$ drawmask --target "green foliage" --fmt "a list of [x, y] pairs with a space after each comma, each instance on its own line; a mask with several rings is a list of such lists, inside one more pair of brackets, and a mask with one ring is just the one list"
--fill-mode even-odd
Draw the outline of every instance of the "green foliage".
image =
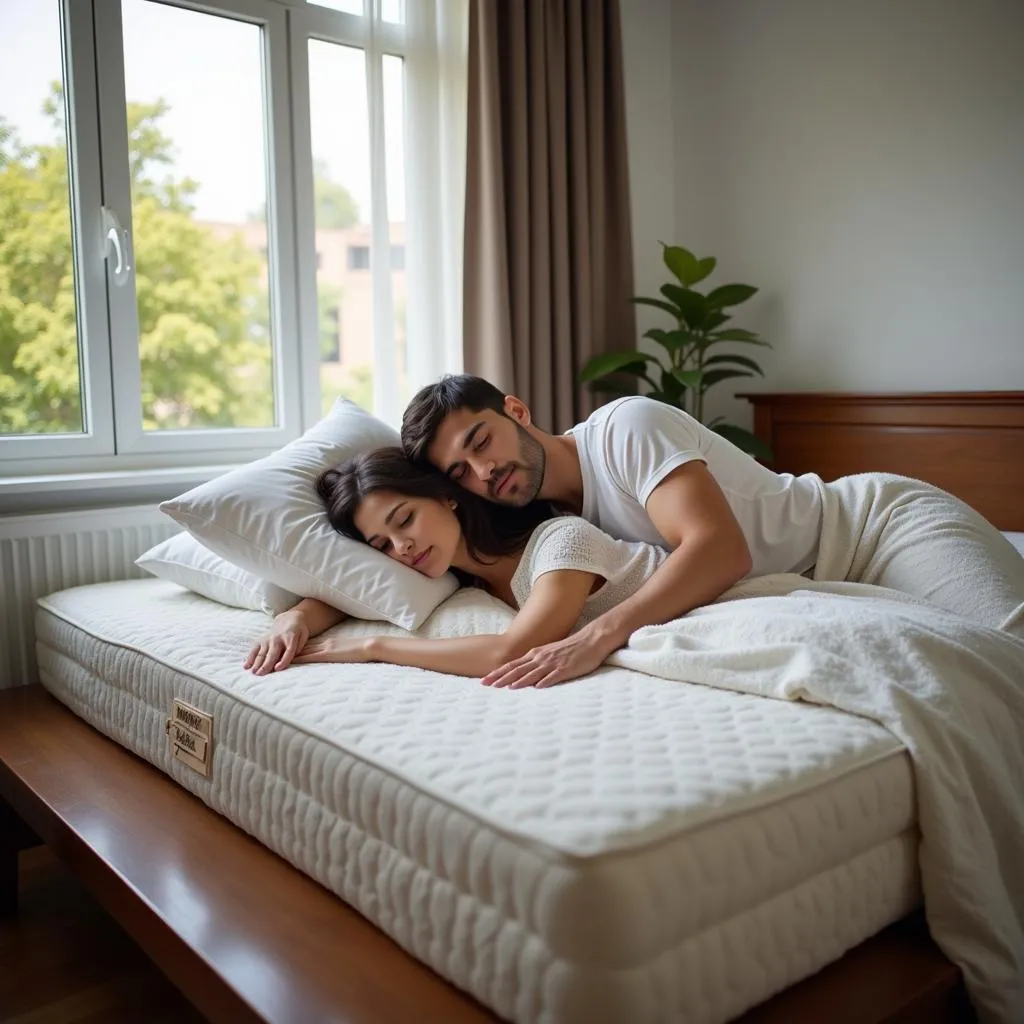
[[[273, 422], [269, 301], [261, 281], [262, 259], [237, 233], [225, 238], [193, 219], [196, 181], [171, 176], [173, 143], [159, 128], [168, 107], [160, 100], [152, 104], [127, 104], [127, 120], [132, 191], [143, 415], [146, 429], [266, 425]], [[52, 144], [23, 146], [11, 126], [0, 122], [0, 433], [31, 434], [82, 430], [77, 324], [62, 92], [56, 82], [43, 108], [55, 130]]]
[[[749, 300], [758, 290], [746, 284], [726, 284], [703, 293], [693, 288], [711, 275], [717, 263], [714, 257], [698, 258], [686, 248], [662, 244], [664, 264], [677, 280], [662, 286], [660, 298], [640, 296], [633, 299], [635, 303], [650, 306], [668, 314], [675, 321], [671, 329], [653, 328], [643, 334], [665, 350], [662, 357], [635, 350], [597, 355], [586, 364], [580, 378], [598, 392], [613, 395], [635, 394], [635, 381], [629, 382], [630, 377], [641, 379], [649, 386], [649, 397], [683, 409], [704, 423], [704, 396], [710, 388], [726, 380], [763, 374], [754, 358], [713, 348], [725, 342], [771, 347], [754, 332], [725, 325], [732, 319], [726, 311]], [[746, 429], [715, 420], [707, 426], [751, 454], [770, 462], [771, 450]]]

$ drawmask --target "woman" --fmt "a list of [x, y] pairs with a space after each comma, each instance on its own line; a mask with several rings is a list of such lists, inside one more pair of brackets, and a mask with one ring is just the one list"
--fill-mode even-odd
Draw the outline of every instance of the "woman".
[[[437, 577], [452, 569], [464, 583], [474, 583], [519, 610], [505, 634], [446, 639], [377, 637], [308, 639], [341, 621], [345, 614], [311, 598], [275, 618], [273, 629], [255, 644], [244, 665], [259, 676], [295, 664], [318, 662], [384, 662], [453, 674], [482, 677], [485, 684], [503, 685], [492, 673], [537, 646], [558, 640], [633, 594], [669, 554], [654, 545], [617, 541], [579, 517], [557, 515], [551, 506], [540, 502], [521, 509], [497, 507], [462, 491], [442, 475], [414, 467], [397, 446], [364, 454], [322, 474], [316, 484], [332, 525], [342, 535], [361, 540], [429, 577]], [[536, 673], [519, 680], [515, 686], [545, 686], [547, 677]]]

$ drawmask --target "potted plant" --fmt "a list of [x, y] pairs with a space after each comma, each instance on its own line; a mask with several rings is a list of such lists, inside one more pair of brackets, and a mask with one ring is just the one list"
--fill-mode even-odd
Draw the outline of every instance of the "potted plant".
[[[648, 396], [682, 409], [704, 424], [704, 400], [708, 389], [728, 379], [764, 374], [755, 360], [749, 356], [720, 350], [719, 345], [729, 342], [755, 346], [772, 347], [754, 332], [728, 325], [732, 317], [727, 311], [749, 300], [759, 289], [745, 284], [725, 284], [703, 293], [693, 287], [710, 277], [717, 264], [715, 257], [698, 258], [686, 248], [662, 244], [664, 263], [679, 283], [667, 283], [660, 288], [662, 298], [635, 296], [632, 302], [655, 307], [670, 315], [675, 323], [670, 329], [654, 328], [644, 333], [666, 351], [663, 358], [636, 350], [601, 354], [588, 361], [580, 377], [596, 391], [621, 395], [635, 393], [635, 380], [632, 388], [625, 386], [625, 377], [639, 378], [649, 384]], [[743, 450], [768, 462], [771, 458], [770, 448], [749, 431], [716, 417], [705, 424]]]

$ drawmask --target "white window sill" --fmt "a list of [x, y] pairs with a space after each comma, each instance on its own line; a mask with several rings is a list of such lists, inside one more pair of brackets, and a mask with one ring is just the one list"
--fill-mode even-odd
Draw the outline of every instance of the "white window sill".
[[30, 476], [11, 476], [0, 478], [0, 514], [17, 514], [152, 503], [156, 504], [235, 468], [236, 464], [207, 466], [174, 467], [140, 470], [120, 470], [99, 472], [59, 473]]

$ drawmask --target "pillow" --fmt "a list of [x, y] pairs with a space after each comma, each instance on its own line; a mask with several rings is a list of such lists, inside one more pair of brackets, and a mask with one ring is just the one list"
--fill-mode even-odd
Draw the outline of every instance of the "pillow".
[[276, 453], [214, 479], [160, 505], [160, 509], [191, 533], [198, 541], [229, 562], [291, 593], [319, 599], [358, 618], [387, 621], [406, 629], [416, 629], [458, 585], [452, 574], [433, 580], [364, 544], [341, 536], [334, 531], [313, 485], [321, 471], [359, 453], [399, 443], [397, 432], [350, 401], [338, 399], [328, 416]]
[[274, 616], [298, 603], [299, 597], [267, 582], [226, 561], [204, 547], [188, 533], [184, 532], [175, 535], [154, 546], [134, 561], [136, 565], [158, 577], [167, 580], [219, 603], [233, 607], [261, 611]]

